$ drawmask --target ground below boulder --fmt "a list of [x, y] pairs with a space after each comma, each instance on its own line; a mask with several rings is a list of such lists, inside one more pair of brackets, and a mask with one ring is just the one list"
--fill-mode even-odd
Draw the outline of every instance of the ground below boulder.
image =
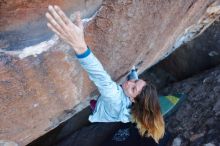
[[173, 138], [169, 145], [178, 146], [219, 146], [220, 144], [220, 83], [220, 66], [216, 66], [218, 67], [208, 70], [201, 74], [196, 75], [192, 77], [170, 85], [163, 89], [160, 94], [172, 94], [177, 92], [181, 92], [186, 94], [187, 96], [186, 100], [182, 103], [178, 110], [167, 119], [166, 124], [168, 130], [173, 136]]

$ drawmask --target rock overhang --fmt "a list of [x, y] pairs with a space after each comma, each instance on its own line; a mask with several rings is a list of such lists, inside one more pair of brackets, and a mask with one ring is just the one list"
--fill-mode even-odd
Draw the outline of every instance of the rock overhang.
[[[95, 88], [93, 84], [89, 80], [85, 72], [81, 69], [70, 48], [55, 36], [46, 28], [44, 16], [47, 6], [51, 1], [48, 0], [41, 3], [36, 2], [37, 9], [40, 5], [40, 7], [37, 19], [34, 19], [36, 8], [34, 4], [31, 4], [26, 1], [21, 1], [24, 5], [15, 5], [6, 2], [9, 6], [3, 9], [4, 3], [1, 6], [1, 12], [14, 5], [15, 12], [22, 13], [15, 18], [5, 18], [0, 20], [8, 20], [5, 24], [1, 21], [1, 64], [1, 81], [0, 85], [1, 89], [1, 118], [4, 117], [0, 126], [1, 130], [0, 139], [12, 140], [22, 145], [26, 144], [52, 129], [73, 115], [77, 112], [65, 112], [74, 109], [78, 105], [78, 111], [87, 105], [88, 97]], [[102, 62], [105, 68], [115, 80], [121, 83], [123, 79], [133, 65], [138, 65], [140, 73], [167, 56], [182, 44], [192, 39], [199, 34], [219, 17], [219, 1], [186, 1], [182, 0], [169, 2], [161, 1], [132, 1], [128, 0], [120, 1], [97, 1], [96, 5], [91, 14], [97, 11], [94, 18], [89, 21], [85, 30], [87, 43]], [[73, 5], [67, 1], [57, 1], [54, 3], [62, 6], [69, 14], [75, 10]], [[92, 4], [87, 4], [87, 8], [92, 7]], [[83, 1], [75, 1], [76, 5]], [[18, 35], [14, 38], [10, 37], [14, 34]], [[27, 13], [31, 11], [34, 15]], [[9, 13], [9, 17], [14, 13]], [[31, 34], [36, 32], [36, 36]], [[30, 122], [24, 122], [25, 119]], [[12, 21], [14, 25], [10, 25]], [[24, 7], [28, 10], [22, 9]], [[24, 21], [18, 21], [19, 19]]]

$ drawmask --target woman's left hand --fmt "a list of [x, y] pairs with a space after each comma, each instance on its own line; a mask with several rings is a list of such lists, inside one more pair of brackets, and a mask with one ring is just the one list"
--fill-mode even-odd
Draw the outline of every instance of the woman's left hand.
[[81, 54], [85, 52], [87, 50], [87, 46], [84, 37], [83, 23], [81, 19], [80, 12], [77, 12], [76, 15], [76, 20], [74, 24], [59, 7], [60, 6], [53, 6], [49, 5], [48, 10], [50, 11], [46, 13], [46, 16], [48, 20], [47, 26], [61, 38], [67, 43], [71, 45], [74, 50], [77, 54]]

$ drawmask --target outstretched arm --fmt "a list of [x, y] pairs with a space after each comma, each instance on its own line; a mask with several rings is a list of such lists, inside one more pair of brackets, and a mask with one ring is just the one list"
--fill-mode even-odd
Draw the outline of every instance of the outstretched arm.
[[78, 11], [76, 15], [76, 19], [75, 23], [72, 22], [58, 6], [49, 6], [48, 8], [49, 12], [45, 13], [48, 20], [47, 26], [54, 32], [67, 43], [71, 45], [71, 46], [74, 50], [79, 61], [82, 67], [88, 72], [89, 76], [89, 77], [95, 84], [98, 88], [100, 92], [103, 96], [112, 98], [114, 101], [118, 95], [120, 91], [119, 86], [114, 82], [113, 82], [111, 78], [103, 68], [102, 64], [98, 60], [87, 46], [84, 37], [83, 23], [80, 17], [80, 13]]

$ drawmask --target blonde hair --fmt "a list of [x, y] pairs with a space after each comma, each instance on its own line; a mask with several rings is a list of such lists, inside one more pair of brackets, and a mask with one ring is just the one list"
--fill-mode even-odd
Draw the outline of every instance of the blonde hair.
[[141, 136], [143, 136], [152, 137], [158, 144], [160, 137], [161, 139], [164, 135], [165, 130], [165, 126], [162, 114], [161, 114], [159, 102], [157, 94], [156, 88], [153, 84], [148, 81], [146, 81], [147, 85], [143, 87], [143, 88], [140, 94], [135, 98], [135, 102], [133, 103], [131, 111], [132, 115], [132, 119], [137, 125], [137, 127]]

